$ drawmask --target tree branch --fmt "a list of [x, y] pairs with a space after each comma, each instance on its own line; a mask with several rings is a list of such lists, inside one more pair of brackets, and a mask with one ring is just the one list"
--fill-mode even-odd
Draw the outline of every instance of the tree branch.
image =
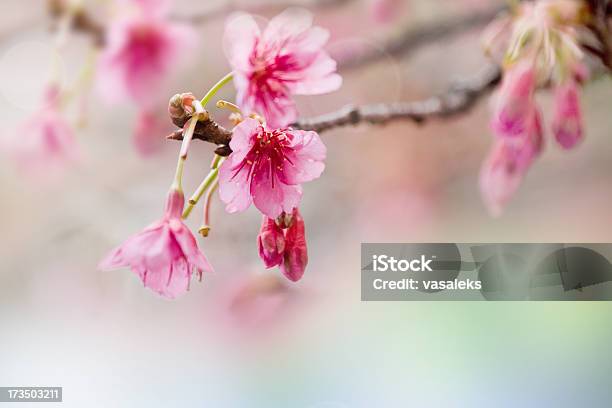
[[592, 18], [590, 22], [586, 26], [591, 32], [597, 41], [598, 45], [597, 47], [587, 44], [581, 44], [586, 50], [598, 58], [607, 69], [612, 70], [612, 42], [611, 33], [609, 25], [609, 19], [612, 12], [612, 3], [608, 0], [588, 0], [587, 2], [589, 5]]
[[[308, 119], [302, 119], [290, 126], [296, 129], [311, 130], [319, 133], [345, 126], [353, 126], [365, 123], [379, 125], [401, 120], [410, 120], [418, 124], [434, 118], [448, 118], [465, 112], [472, 108], [479, 99], [485, 95], [500, 81], [501, 75], [500, 69], [494, 65], [488, 65], [474, 76], [457, 82], [444, 93], [420, 101], [402, 102], [387, 104], [382, 103], [359, 106], [347, 106], [335, 112]], [[207, 121], [198, 123], [193, 138], [219, 145], [215, 153], [226, 156], [232, 152], [228, 145], [231, 139], [231, 132], [218, 124], [210, 117]], [[166, 137], [171, 140], [182, 140], [182, 128]], [[182, 126], [181, 122], [176, 124]]]
[[252, 12], [273, 12], [279, 9], [290, 7], [305, 7], [310, 6], [320, 8], [337, 7], [354, 0], [312, 0], [308, 1], [300, 0], [286, 0], [282, 2], [269, 1], [254, 5], [250, 5], [233, 2], [228, 2], [222, 6], [216, 8], [199, 14], [195, 14], [187, 16], [182, 16], [176, 15], [172, 17], [176, 20], [188, 22], [194, 24], [203, 24], [223, 17], [233, 12], [241, 10], [248, 10]]
[[509, 8], [505, 5], [496, 5], [488, 9], [471, 13], [461, 17], [447, 18], [441, 21], [433, 22], [419, 27], [415, 27], [411, 24], [395, 37], [388, 40], [382, 49], [375, 49], [359, 55], [346, 58], [345, 59], [339, 58], [339, 67], [344, 70], [351, 69], [376, 61], [387, 55], [395, 57], [404, 56], [426, 45], [455, 36], [485, 25], [492, 21], [497, 15]]

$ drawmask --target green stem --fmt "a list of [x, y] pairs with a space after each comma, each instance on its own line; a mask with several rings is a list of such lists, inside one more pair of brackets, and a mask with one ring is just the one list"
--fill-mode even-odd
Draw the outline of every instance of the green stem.
[[202, 99], [201, 103], [204, 108], [207, 104], [220, 89], [229, 82], [233, 79], [233, 72], [230, 72], [217, 82], [205, 95]]
[[184, 211], [182, 217], [184, 219], [188, 218], [193, 209], [203, 195], [218, 177], [218, 168], [213, 168], [206, 177], [201, 183], [193, 194], [189, 199], [187, 206]]
[[171, 188], [178, 191], [182, 191], [182, 180], [184, 165], [187, 155], [182, 153], [184, 152], [188, 146], [193, 135], [197, 121], [197, 114], [190, 121], [187, 129], [185, 132], [181, 147], [181, 152], [178, 159], [177, 166], [173, 182]]

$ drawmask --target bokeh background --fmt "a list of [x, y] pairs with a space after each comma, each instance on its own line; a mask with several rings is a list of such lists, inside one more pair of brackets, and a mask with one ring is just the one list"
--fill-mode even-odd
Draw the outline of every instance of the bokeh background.
[[[605, 77], [585, 87], [583, 105], [588, 135], [580, 148], [564, 153], [551, 142], [502, 218], [490, 218], [478, 195], [478, 169], [491, 144], [486, 98], [463, 117], [419, 126], [409, 123], [333, 130], [322, 136], [329, 150], [324, 177], [306, 185], [302, 208], [307, 225], [310, 265], [299, 284], [286, 284], [275, 270], [265, 272], [257, 255], [256, 238], [261, 218], [255, 209], [229, 217], [217, 200], [213, 205], [211, 236], [199, 241], [216, 270], [177, 301], [167, 301], [146, 290], [130, 271], [98, 272], [95, 265], [107, 251], [160, 215], [166, 191], [173, 175], [178, 144], [164, 141], [159, 152], [142, 158], [130, 141], [137, 108], [129, 104], [110, 106], [99, 101], [94, 92], [87, 98], [88, 110], [77, 136], [87, 157], [58, 183], [42, 186], [23, 177], [6, 161], [0, 163], [1, 198], [0, 203], [0, 386], [64, 386], [64, 407], [179, 407], [353, 408], [370, 407], [609, 407], [612, 395], [611, 379], [612, 304], [605, 302], [478, 302], [360, 302], [360, 242], [612, 242], [612, 158], [610, 102], [612, 83]], [[345, 82], [339, 93], [298, 100], [304, 117], [327, 112], [345, 104], [418, 99], [444, 90], [453, 79], [474, 73], [484, 62], [479, 43], [481, 27], [391, 58], [381, 50], [386, 39], [411, 25], [431, 24], [501, 4], [495, 1], [410, 0], [385, 24], [373, 22], [368, 2], [356, 0], [325, 7], [303, 3], [316, 13], [316, 23], [331, 30], [330, 52], [341, 53], [351, 49], [381, 52], [378, 61], [342, 72]], [[54, 54], [48, 19], [41, 0], [0, 1], [0, 132], [7, 135], [36, 108]], [[198, 27], [199, 45], [193, 63], [182, 70], [166, 94], [189, 90], [200, 95], [229, 69], [220, 48], [224, 17], [220, 16]], [[77, 34], [61, 55], [63, 79], [72, 81], [85, 60], [89, 41]], [[186, 191], [192, 191], [206, 172], [213, 147], [197, 143], [186, 168]], [[207, 0], [176, 3], [175, 14], [183, 15], [217, 7], [253, 8], [258, 1], [227, 2]], [[283, 7], [280, 0], [277, 7], [265, 7], [256, 11], [267, 18]], [[542, 104], [550, 112], [550, 96], [541, 94]], [[196, 229], [200, 221], [198, 212], [188, 223]], [[220, 95], [231, 100], [230, 86]]]

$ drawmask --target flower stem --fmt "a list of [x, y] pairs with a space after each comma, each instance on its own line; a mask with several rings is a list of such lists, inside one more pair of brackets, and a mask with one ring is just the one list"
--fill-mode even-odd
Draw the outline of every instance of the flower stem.
[[210, 229], [210, 211], [212, 198], [219, 185], [218, 177], [213, 183], [207, 193], [205, 198], [204, 209], [204, 214], [203, 223], [201, 227], [199, 228], [199, 232], [203, 237], [207, 237], [209, 233]]
[[177, 166], [174, 179], [171, 188], [178, 191], [182, 191], [182, 180], [184, 165], [187, 157], [186, 152], [194, 133], [195, 127], [197, 123], [199, 115], [194, 115], [191, 119], [185, 132], [181, 147], [181, 152], [178, 159]]
[[211, 170], [209, 173], [200, 184], [196, 190], [189, 199], [186, 207], [181, 218], [185, 219], [189, 216], [193, 209], [197, 204], [206, 191], [216, 182], [218, 178], [219, 166], [224, 158], [216, 154], [211, 165]]
[[201, 102], [202, 106], [206, 106], [207, 104], [221, 88], [233, 79], [233, 72], [231, 72], [227, 74], [216, 83], [205, 95], [202, 99]]
[[209, 172], [209, 173], [201, 183], [191, 197], [189, 198], [187, 206], [184, 211], [182, 217], [184, 219], [188, 218], [193, 209], [203, 195], [206, 191], [212, 184], [217, 178], [218, 174], [218, 168], [215, 168]]

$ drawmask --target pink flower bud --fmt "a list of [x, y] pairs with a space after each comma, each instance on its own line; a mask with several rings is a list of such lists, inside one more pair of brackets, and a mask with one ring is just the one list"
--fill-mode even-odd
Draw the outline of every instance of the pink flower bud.
[[492, 216], [500, 216], [503, 209], [519, 188], [526, 173], [542, 150], [543, 144], [543, 136], [540, 111], [534, 109], [528, 120], [529, 127], [526, 133], [515, 139], [497, 139], [489, 156], [482, 166], [480, 176], [480, 185], [482, 197]]
[[536, 76], [533, 64], [524, 60], [514, 65], [505, 72], [502, 84], [495, 103], [493, 118], [491, 124], [492, 129], [498, 136], [505, 137], [517, 137], [525, 133], [527, 129], [535, 103], [533, 97], [536, 81]]
[[558, 86], [555, 91], [555, 110], [552, 125], [553, 133], [558, 143], [565, 149], [570, 149], [583, 139], [583, 127], [579, 96], [577, 84], [574, 80], [570, 80], [565, 83]]
[[173, 122], [183, 123], [187, 118], [193, 114], [193, 109], [192, 104], [195, 100], [195, 96], [191, 93], [183, 93], [181, 94], [175, 94], [169, 101], [168, 112]]
[[276, 223], [273, 219], [263, 216], [262, 226], [258, 238], [259, 256], [264, 262], [266, 268], [269, 268], [280, 265], [283, 261], [283, 253], [285, 249], [285, 239], [283, 231]]
[[287, 230], [285, 237], [285, 244], [284, 259], [280, 266], [281, 272], [291, 281], [296, 282], [302, 278], [308, 261], [307, 248], [305, 236], [305, 227], [304, 222], [296, 207], [293, 211], [293, 218], [292, 223]]

